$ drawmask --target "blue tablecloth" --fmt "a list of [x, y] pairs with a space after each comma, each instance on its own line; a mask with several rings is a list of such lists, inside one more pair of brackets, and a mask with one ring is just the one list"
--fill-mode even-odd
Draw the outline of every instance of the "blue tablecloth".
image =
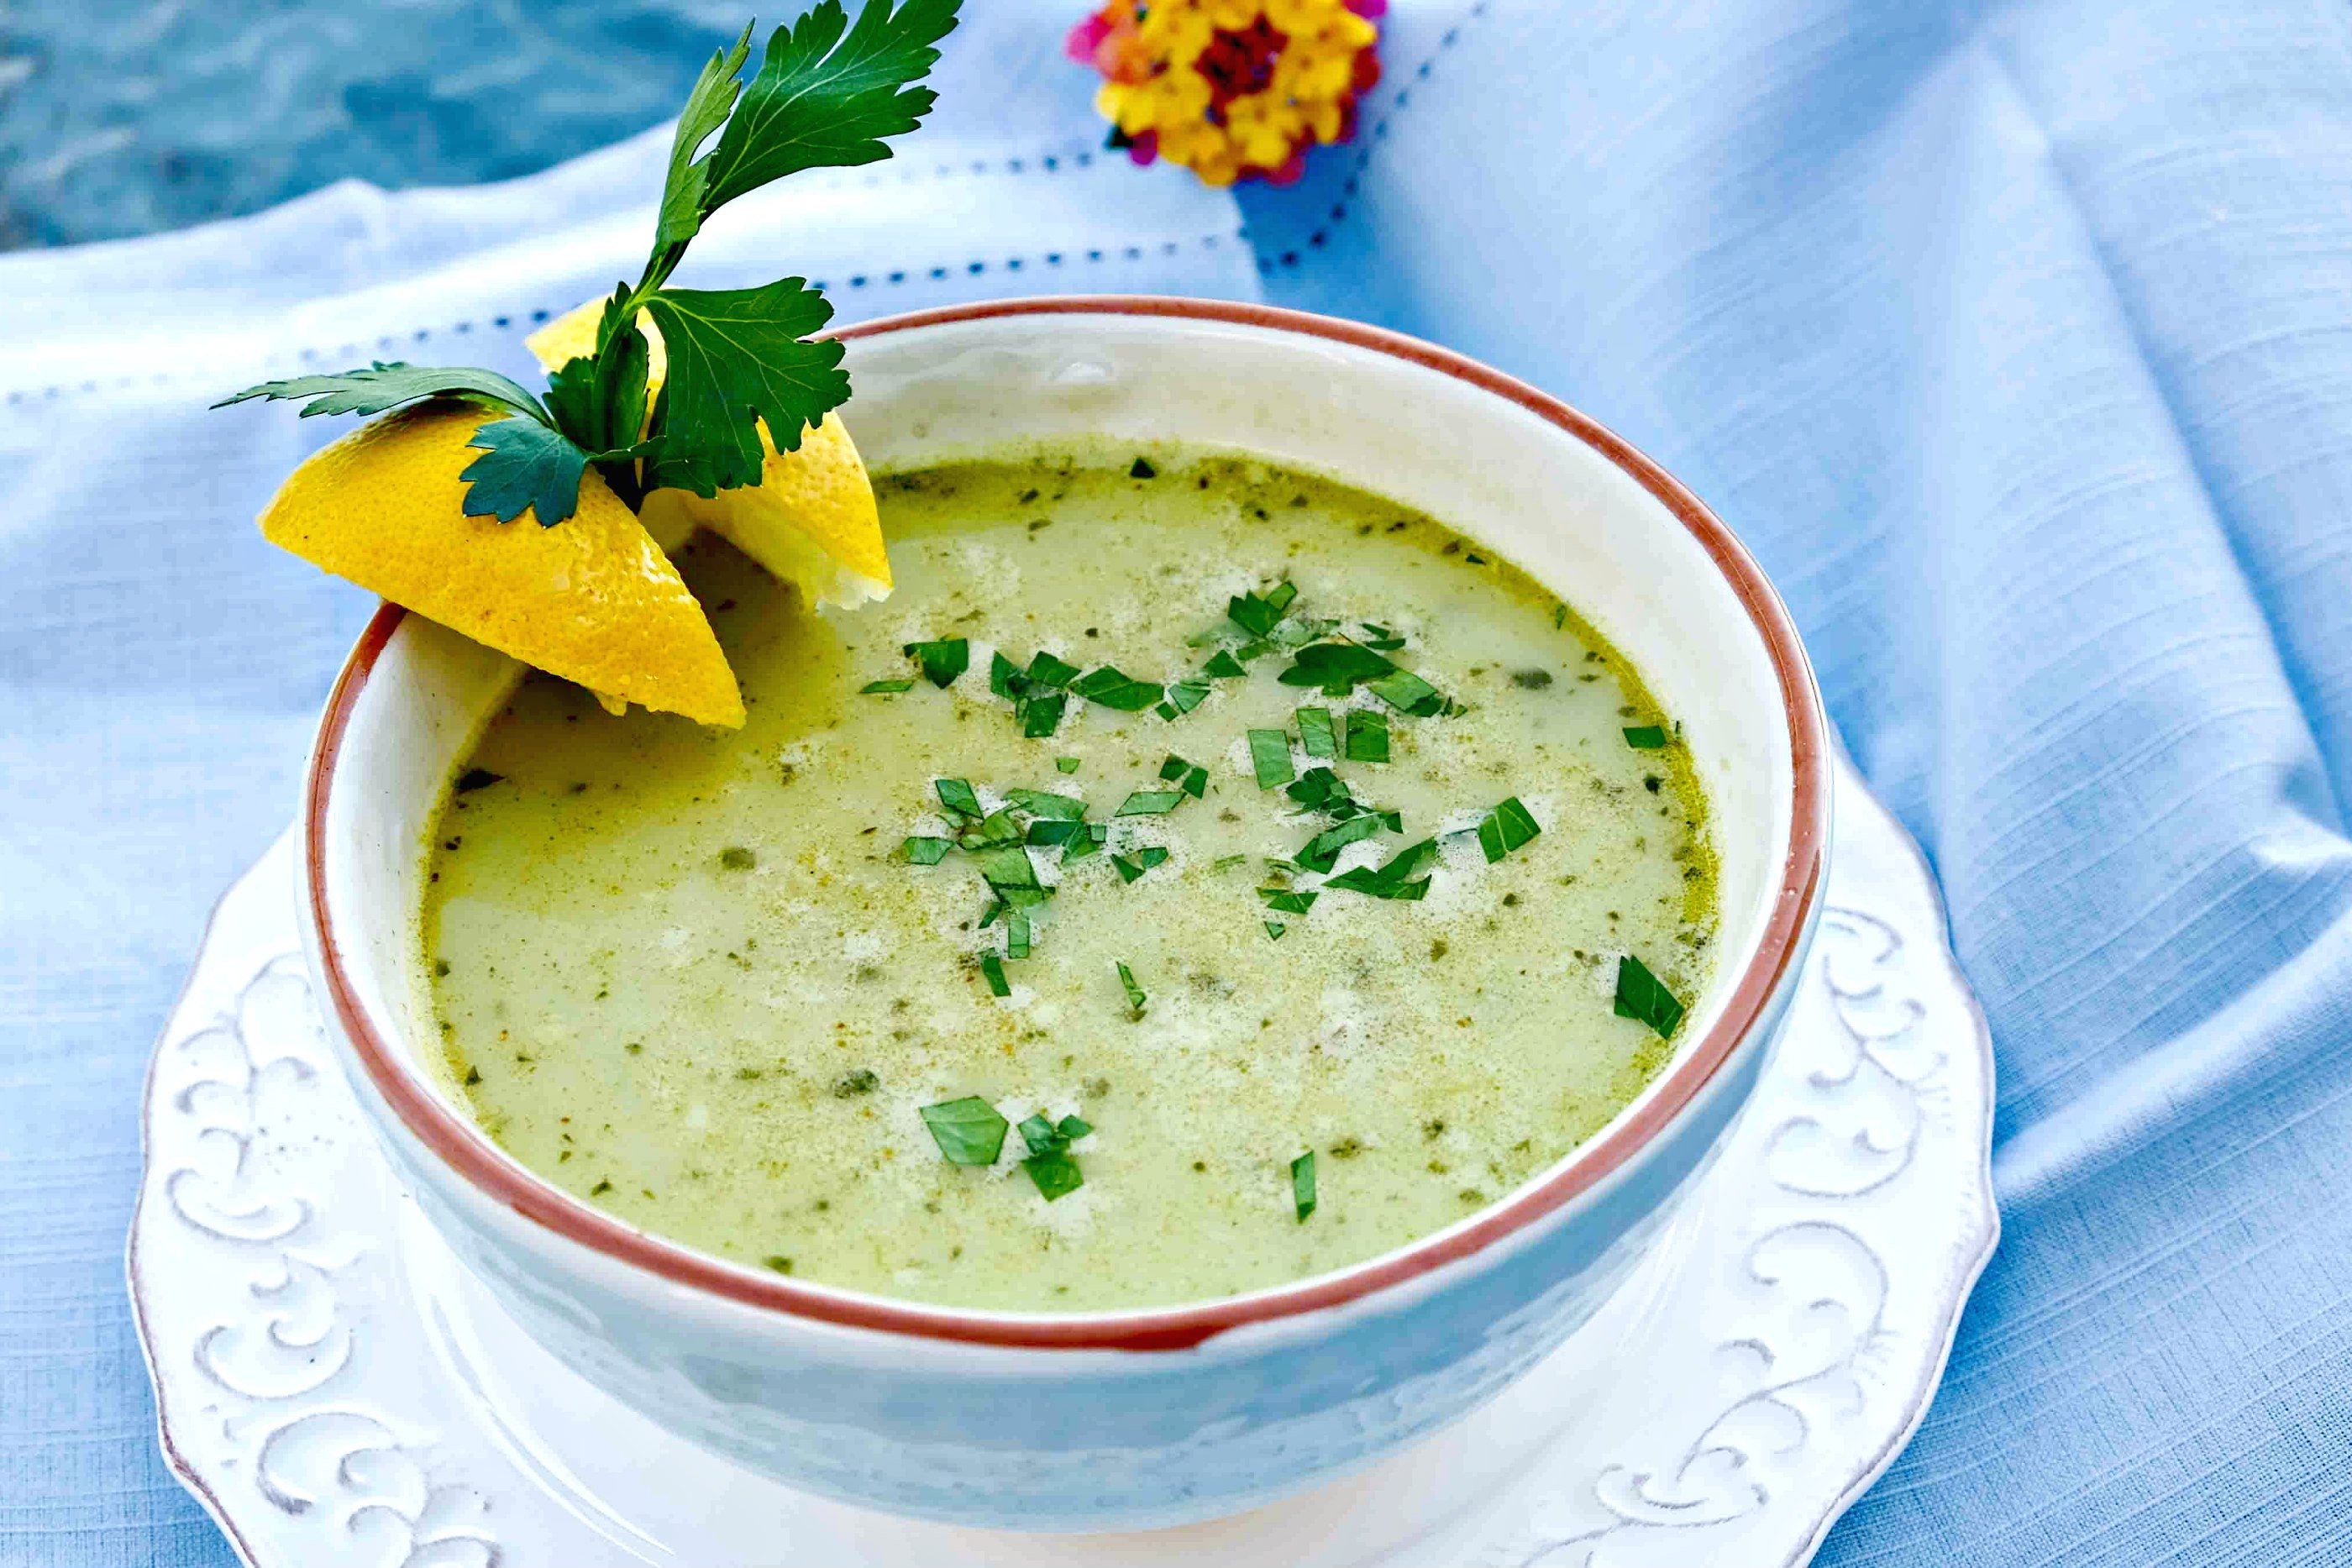
[[[2351, 855], [2339, 783], [2352, 768], [2352, 16], [2336, 1], [2022, 0], [2012, 6], [1736, 0], [1687, 8], [1596, 0], [1412, 0], [1400, 5], [1360, 142], [1320, 159], [1302, 186], [1226, 198], [1096, 158], [1084, 85], [1052, 55], [1066, 6], [986, 0], [955, 47], [940, 124], [883, 172], [832, 177], [711, 238], [706, 280], [813, 268], [851, 316], [976, 293], [1149, 287], [1265, 297], [1405, 327], [1521, 372], [1607, 420], [1684, 476], [1753, 543], [1795, 608], [1848, 743], [1934, 857], [2000, 1050], [1997, 1174], [2008, 1227], [1927, 1424], [1822, 1552], [1842, 1564], [2338, 1564], [2352, 1560]], [[313, 712], [365, 601], [261, 545], [247, 520], [282, 469], [327, 433], [277, 415], [197, 412], [247, 372], [398, 349], [519, 367], [518, 329], [628, 267], [659, 150], [641, 141], [501, 190], [384, 195], [347, 185], [222, 231], [0, 260], [16, 318], [0, 359], [0, 1563], [222, 1564], [227, 1550], [157, 1462], [118, 1260], [138, 1164], [134, 1101], [144, 1056], [213, 895], [285, 822]]]

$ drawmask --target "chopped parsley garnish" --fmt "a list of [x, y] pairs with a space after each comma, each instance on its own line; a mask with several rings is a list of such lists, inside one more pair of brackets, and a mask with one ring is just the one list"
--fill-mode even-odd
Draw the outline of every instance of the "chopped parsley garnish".
[[1074, 821], [1081, 820], [1086, 816], [1087, 803], [1079, 798], [1023, 789], [1016, 789], [1006, 791], [1006, 798], [1013, 804], [1036, 817]]
[[1144, 1014], [1148, 995], [1137, 982], [1129, 967], [1123, 961], [1118, 961], [1115, 967], [1133, 1016], [1139, 1019]]
[[1303, 891], [1274, 887], [1261, 887], [1256, 892], [1269, 909], [1276, 913], [1303, 915], [1308, 912], [1319, 894], [1318, 891]]
[[1022, 689], [1017, 684], [1024, 680], [1020, 667], [1013, 664], [1001, 650], [992, 653], [989, 680], [991, 691], [996, 695], [1009, 699], [1016, 699], [1021, 694]]
[[961, 829], [957, 838], [958, 846], [971, 852], [1020, 842], [1023, 836], [1019, 821], [1013, 810], [1009, 806], [990, 813], [978, 822]]
[[1339, 758], [1339, 750], [1332, 716], [1328, 710], [1319, 707], [1300, 707], [1297, 713], [1303, 749], [1311, 757], [1331, 759]]
[[967, 819], [977, 821], [983, 815], [976, 793], [965, 779], [934, 779], [934, 787], [945, 813], [952, 819]]
[[907, 859], [912, 863], [919, 865], [935, 865], [940, 862], [954, 846], [949, 839], [928, 836], [910, 836], [905, 840], [902, 847]]
[[1081, 763], [1079, 758], [1064, 756], [1055, 758], [1055, 768], [1064, 775], [1073, 774], [1079, 770]]
[[1295, 1212], [1298, 1222], [1303, 1224], [1315, 1211], [1318, 1206], [1315, 1152], [1310, 1150], [1295, 1158], [1290, 1166]]
[[1278, 680], [1286, 685], [1319, 687], [1327, 697], [1346, 697], [1356, 685], [1397, 672], [1397, 666], [1384, 656], [1350, 642], [1313, 643], [1297, 650], [1292, 665], [1281, 672]]
[[1377, 834], [1383, 825], [1383, 819], [1378, 814], [1367, 813], [1342, 822], [1318, 834], [1299, 850], [1296, 857], [1297, 863], [1317, 873], [1328, 873], [1336, 862], [1339, 851], [1347, 845]]
[[1167, 814], [1180, 805], [1185, 797], [1181, 791], [1143, 791], [1131, 792], [1114, 814], [1120, 817]]
[[1614, 1015], [1644, 1022], [1663, 1038], [1671, 1040], [1685, 1011], [1685, 1007], [1646, 967], [1630, 954], [1620, 958], [1615, 987]]
[[1076, 1160], [1065, 1151], [1030, 1155], [1022, 1162], [1023, 1168], [1029, 1175], [1041, 1196], [1049, 1203], [1083, 1186], [1083, 1176]]
[[1054, 819], [1040, 819], [1030, 821], [1026, 827], [1024, 842], [1032, 846], [1046, 847], [1067, 846], [1087, 834], [1089, 825], [1081, 821]]
[[1202, 674], [1218, 678], [1239, 678], [1247, 676], [1246, 667], [1228, 650], [1220, 649], [1202, 667]]
[[962, 1166], [983, 1166], [993, 1165], [1000, 1155], [1009, 1123], [985, 1098], [969, 1096], [922, 1107], [919, 1113], [944, 1157], [950, 1163]]
[[992, 952], [982, 956], [979, 960], [979, 967], [993, 996], [1000, 998], [1009, 998], [1013, 991], [1003, 971], [1003, 960]]
[[1487, 862], [1495, 862], [1539, 834], [1540, 829], [1526, 808], [1516, 796], [1501, 802], [1481, 821], [1476, 831], [1478, 841]]
[[1173, 753], [1166, 756], [1159, 775], [1165, 781], [1176, 782], [1180, 790], [1197, 800], [1204, 798], [1208, 781], [1208, 773], [1205, 767], [1192, 764]]
[[911, 643], [904, 645], [901, 652], [917, 660], [922, 675], [935, 685], [943, 689], [950, 685], [967, 670], [970, 660], [969, 639], [959, 637], [936, 641]]
[[1024, 738], [1043, 738], [1051, 737], [1056, 730], [1066, 707], [1067, 697], [1058, 691], [1044, 695], [1025, 697], [1017, 701], [1017, 714]]
[[1080, 824], [1086, 830], [1084, 833], [1070, 840], [1065, 847], [1063, 859], [1066, 863], [1100, 852], [1108, 841], [1108, 827], [1104, 823]]
[[1028, 681], [1036, 685], [1060, 688], [1068, 686], [1079, 674], [1078, 667], [1042, 650], [1034, 655], [1024, 674]]
[[1164, 862], [1170, 858], [1170, 852], [1162, 847], [1150, 846], [1140, 849], [1132, 856], [1113, 853], [1110, 859], [1124, 882], [1130, 883], [1139, 879], [1149, 870]]
[[1360, 867], [1331, 878], [1323, 884], [1326, 889], [1345, 889], [1384, 900], [1416, 901], [1425, 896], [1430, 883], [1426, 875], [1416, 878], [1415, 873], [1436, 854], [1436, 841], [1424, 840], [1400, 851], [1380, 868]]
[[1012, 960], [1026, 959], [1030, 954], [1033, 937], [1031, 920], [1026, 911], [1016, 907], [1013, 909], [1007, 917], [1006, 927], [1007, 937], [1005, 956]]
[[1268, 920], [1262, 922], [1271, 940], [1279, 940], [1287, 928], [1284, 923]]
[[1172, 720], [1198, 706], [1209, 695], [1211, 688], [1206, 683], [1196, 679], [1185, 679], [1170, 684], [1166, 688], [1165, 698], [1154, 710], [1162, 719]]
[[1070, 690], [1087, 701], [1119, 711], [1135, 712], [1150, 707], [1161, 701], [1164, 694], [1160, 684], [1132, 679], [1112, 666], [1101, 666], [1071, 682]]
[[1445, 712], [1448, 706], [1445, 698], [1433, 686], [1411, 671], [1397, 669], [1368, 684], [1368, 689], [1392, 707], [1412, 716], [1435, 716]]
[[472, 768], [461, 774], [455, 783], [454, 792], [461, 794], [475, 791], [503, 780], [504, 776], [478, 768]]
[[1667, 745], [1667, 737], [1663, 727], [1655, 726], [1624, 727], [1622, 734], [1629, 747], [1639, 750], [1661, 750]]
[[1297, 591], [1295, 584], [1284, 581], [1264, 595], [1250, 592], [1229, 600], [1227, 615], [1232, 622], [1253, 638], [1265, 638], [1271, 634], [1297, 597]]
[[1342, 748], [1347, 760], [1386, 764], [1390, 760], [1391, 734], [1387, 716], [1373, 710], [1349, 710], [1344, 716], [1344, 741]]
[[1139, 455], [1134, 458], [1129, 470], [1130, 477], [1140, 479], [1150, 479], [1158, 476], [1158, 471], [1155, 465], [1143, 456]]
[[899, 678], [871, 681], [861, 687], [859, 695], [898, 695], [911, 690], [916, 683], [913, 679]]
[[1295, 770], [1286, 733], [1279, 729], [1253, 728], [1246, 733], [1256, 782], [1261, 790], [1286, 784], [1295, 778]]
[[1361, 623], [1365, 635], [1360, 639], [1366, 647], [1381, 651], [1392, 651], [1403, 648], [1406, 639], [1387, 627], [1368, 622]]

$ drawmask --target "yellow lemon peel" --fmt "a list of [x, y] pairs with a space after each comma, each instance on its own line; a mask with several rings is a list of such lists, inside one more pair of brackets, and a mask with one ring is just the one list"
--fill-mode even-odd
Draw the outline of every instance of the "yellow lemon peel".
[[499, 415], [471, 405], [436, 401], [379, 418], [313, 455], [287, 478], [258, 521], [265, 538], [321, 568], [537, 668], [579, 683], [612, 709], [632, 702], [719, 727], [740, 727], [746, 716], [739, 687], [702, 609], [647, 529], [592, 468], [583, 476], [576, 515], [553, 528], [541, 528], [530, 511], [506, 524], [464, 514], [462, 471], [481, 453], [467, 444], [482, 423]]
[[[796, 451], [780, 454], [764, 423], [760, 429], [766, 455], [761, 484], [704, 498], [684, 490], [662, 489], [647, 495], [640, 512], [646, 526], [665, 549], [674, 549], [698, 527], [707, 527], [728, 539], [776, 578], [797, 588], [810, 603], [851, 608], [888, 596], [893, 583], [871, 482], [860, 454], [837, 415], [830, 413], [817, 425], [804, 427]], [[573, 358], [593, 354], [604, 302], [592, 301], [550, 322], [526, 340], [529, 347], [551, 372]], [[648, 343], [648, 399], [658, 391], [666, 375], [666, 349], [648, 314], [640, 313], [639, 326]]]

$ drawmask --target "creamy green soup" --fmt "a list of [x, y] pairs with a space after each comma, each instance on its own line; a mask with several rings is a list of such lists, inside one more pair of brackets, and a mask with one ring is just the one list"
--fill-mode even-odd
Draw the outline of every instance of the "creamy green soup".
[[1575, 613], [1480, 545], [1379, 497], [1247, 461], [1157, 453], [1120, 461], [971, 462], [878, 481], [898, 591], [879, 606], [820, 614], [707, 536], [679, 559], [740, 676], [750, 723], [733, 734], [636, 711], [616, 719], [568, 683], [530, 675], [488, 724], [454, 787], [435, 838], [421, 932], [446, 1061], [486, 1131], [533, 1171], [632, 1223], [751, 1266], [901, 1298], [1017, 1311], [1137, 1307], [1243, 1292], [1360, 1260], [1463, 1219], [1576, 1147], [1643, 1089], [1708, 977], [1716, 911], [1703, 802], [1672, 719]]

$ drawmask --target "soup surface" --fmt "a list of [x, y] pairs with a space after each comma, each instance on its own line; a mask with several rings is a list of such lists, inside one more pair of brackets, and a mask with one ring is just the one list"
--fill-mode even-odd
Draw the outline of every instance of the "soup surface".
[[1160, 1304], [1244, 1291], [1358, 1261], [1460, 1220], [1572, 1150], [1641, 1091], [1708, 975], [1716, 911], [1702, 801], [1671, 719], [1568, 608], [1477, 545], [1380, 498], [1244, 460], [1121, 455], [1120, 462], [972, 462], [877, 481], [898, 589], [881, 605], [819, 615], [708, 535], [679, 555], [741, 679], [751, 720], [733, 734], [636, 711], [616, 719], [568, 683], [531, 674], [486, 727], [436, 832], [422, 934], [446, 1062], [488, 1134], [535, 1172], [633, 1223], [749, 1265], [891, 1296], [992, 1309], [1068, 1311]]

